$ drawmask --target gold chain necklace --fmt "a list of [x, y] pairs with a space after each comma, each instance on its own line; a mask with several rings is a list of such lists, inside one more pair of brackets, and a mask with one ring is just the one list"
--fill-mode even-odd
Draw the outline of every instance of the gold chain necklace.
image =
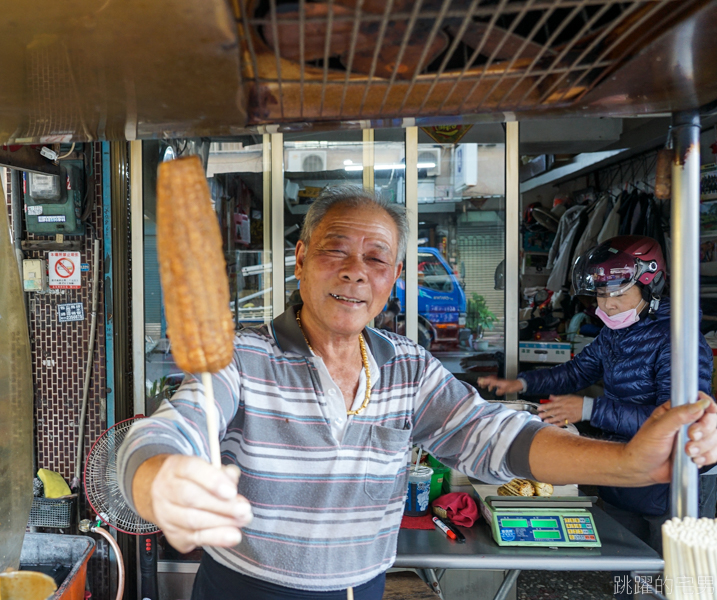
[[[371, 389], [371, 383], [370, 368], [364, 339], [361, 333], [359, 335], [359, 342], [362, 361], [366, 377], [366, 388], [365, 397], [362, 405], [356, 410], [347, 410], [347, 415], [358, 415], [366, 408], [370, 401]], [[298, 310], [296, 316], [296, 320], [298, 324], [307, 345], [310, 350], [314, 352], [302, 328], [300, 316], [301, 310]]]

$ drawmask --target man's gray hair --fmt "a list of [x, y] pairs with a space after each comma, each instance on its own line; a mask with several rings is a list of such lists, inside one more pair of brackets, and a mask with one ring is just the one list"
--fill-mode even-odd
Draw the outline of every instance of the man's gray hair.
[[372, 207], [381, 209], [388, 213], [394, 222], [398, 232], [398, 243], [397, 264], [405, 258], [409, 229], [405, 209], [400, 205], [388, 202], [385, 198], [361, 187], [354, 185], [341, 185], [324, 188], [319, 196], [312, 204], [307, 212], [301, 232], [300, 239], [308, 246], [312, 235], [329, 210], [338, 205], [342, 205], [349, 208]]

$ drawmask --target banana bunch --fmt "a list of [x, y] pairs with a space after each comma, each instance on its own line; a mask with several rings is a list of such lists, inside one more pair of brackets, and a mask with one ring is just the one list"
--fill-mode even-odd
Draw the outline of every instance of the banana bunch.
[[533, 480], [516, 478], [505, 484], [499, 487], [497, 491], [499, 496], [516, 496], [527, 497], [534, 496], [547, 497], [552, 495], [553, 491], [553, 487], [551, 484], [539, 482]]

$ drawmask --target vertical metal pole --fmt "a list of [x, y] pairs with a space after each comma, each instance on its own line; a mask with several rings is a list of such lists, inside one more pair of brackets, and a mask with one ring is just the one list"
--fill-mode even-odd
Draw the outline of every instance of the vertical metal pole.
[[[362, 154], [363, 178], [362, 180], [363, 188], [373, 193], [375, 190], [375, 170], [374, 129], [364, 129], [362, 132]], [[374, 327], [375, 323], [373, 318], [369, 323], [369, 327]]]
[[277, 317], [285, 311], [285, 257], [284, 216], [284, 179], [283, 160], [284, 154], [282, 133], [271, 134], [271, 191], [272, 199], [271, 222], [272, 264], [272, 296], [273, 318]]
[[363, 180], [363, 188], [372, 191], [375, 189], [374, 172], [374, 129], [365, 129], [362, 131], [363, 139], [362, 150]]
[[112, 264], [113, 257], [112, 248], [112, 228], [111, 193], [111, 170], [110, 147], [109, 142], [102, 142], [102, 195], [103, 217], [104, 267], [104, 293], [105, 347], [106, 399], [106, 421], [108, 429], [115, 424], [115, 398], [114, 325], [113, 294], [114, 290]]
[[[111, 159], [109, 142], [101, 142], [102, 160], [102, 198], [103, 222], [104, 282], [103, 286], [104, 296], [105, 356], [106, 398], [106, 424], [108, 428], [115, 426], [115, 365], [114, 352], [113, 269], [112, 234], [113, 228], [111, 204]], [[113, 551], [109, 557], [110, 567], [110, 577], [109, 588], [112, 593], [116, 593], [117, 583], [117, 556]], [[110, 534], [117, 540], [117, 532], [113, 529]]]
[[[263, 209], [262, 213], [263, 227], [263, 251], [261, 263], [265, 267], [271, 263], [273, 271], [273, 265], [271, 257], [271, 220], [272, 214], [271, 209], [272, 191], [271, 168], [271, 138], [270, 134], [263, 134], [262, 141], [262, 164], [263, 186]], [[264, 310], [264, 321], [267, 325], [275, 315], [272, 314], [272, 305], [273, 289], [272, 292], [263, 294]], [[261, 290], [271, 286], [271, 277], [267, 271], [263, 271], [260, 277]]]
[[405, 186], [406, 208], [410, 231], [408, 241], [405, 265], [406, 273], [406, 288], [405, 292], [406, 302], [405, 312], [406, 316], [406, 336], [414, 342], [418, 341], [418, 210], [417, 190], [418, 178], [417, 164], [418, 154], [418, 132], [417, 127], [406, 127], [406, 153]]
[[[671, 388], [672, 404], [676, 406], [696, 401], [698, 392], [699, 279], [699, 212], [700, 190], [700, 119], [697, 111], [687, 111], [673, 114], [674, 160], [672, 170], [672, 201], [671, 224], [673, 255], [671, 270]], [[687, 439], [687, 426], [679, 431], [676, 442], [671, 491], [672, 515], [678, 517], [698, 517], [698, 469], [683, 450]]]
[[[22, 190], [22, 178], [21, 171], [12, 168], [11, 173], [11, 183], [10, 187], [11, 203], [12, 225], [12, 237], [21, 280], [23, 279], [23, 255], [21, 243], [22, 237], [22, 223], [23, 203], [20, 190]], [[2, 168], [2, 196], [6, 199], [5, 186], [7, 168]]]
[[519, 122], [507, 122], [506, 127], [506, 170], [505, 195], [506, 199], [505, 238], [505, 329], [505, 378], [510, 379], [516, 378], [518, 373], [518, 360], [519, 342], [518, 323], [519, 301], [519, 252], [520, 204], [519, 169], [520, 162], [519, 139]]
[[131, 310], [132, 314], [132, 343], [133, 371], [134, 414], [145, 414], [145, 395], [146, 391], [145, 376], [145, 332], [144, 289], [144, 217], [143, 196], [142, 141], [131, 141], [130, 146], [130, 185], [131, 225], [131, 253], [133, 266]]

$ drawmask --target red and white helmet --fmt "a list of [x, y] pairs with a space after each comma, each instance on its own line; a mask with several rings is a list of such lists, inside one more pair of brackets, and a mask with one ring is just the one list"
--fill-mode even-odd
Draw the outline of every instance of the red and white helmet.
[[643, 284], [643, 297], [648, 301], [653, 298], [658, 299], [666, 284], [666, 267], [662, 251], [657, 241], [652, 238], [644, 236], [618, 236], [601, 243], [578, 258], [575, 263], [572, 276], [575, 294], [603, 297], [612, 297], [622, 295], [637, 283]]

